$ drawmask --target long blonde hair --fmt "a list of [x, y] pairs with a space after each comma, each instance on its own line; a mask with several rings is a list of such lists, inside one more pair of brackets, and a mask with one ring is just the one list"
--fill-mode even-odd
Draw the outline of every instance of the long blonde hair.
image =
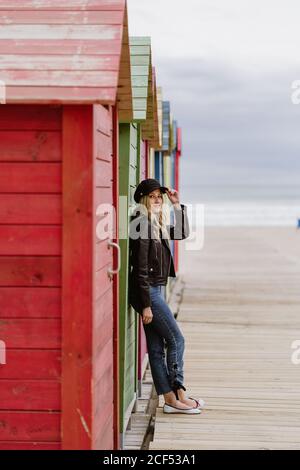
[[169, 233], [167, 227], [169, 224], [169, 213], [167, 200], [166, 196], [162, 193], [162, 208], [158, 214], [151, 212], [151, 203], [149, 195], [143, 195], [140, 199], [139, 204], [143, 204], [147, 210], [148, 218], [151, 224], [152, 234], [153, 238], [160, 239], [160, 234], [159, 232], [161, 228], [163, 238], [170, 239]]

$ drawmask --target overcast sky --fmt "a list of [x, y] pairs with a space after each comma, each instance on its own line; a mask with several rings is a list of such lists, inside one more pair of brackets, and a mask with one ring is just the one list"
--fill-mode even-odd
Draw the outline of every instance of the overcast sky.
[[182, 127], [184, 151], [181, 163], [181, 187], [185, 190], [193, 184], [196, 188], [206, 183], [231, 185], [252, 183], [285, 184], [300, 184], [300, 105], [291, 104], [291, 83], [300, 78], [300, 0], [170, 0], [128, 0], [130, 35], [151, 36], [153, 60], [157, 68], [158, 84], [163, 87], [163, 98], [171, 101], [172, 111]]

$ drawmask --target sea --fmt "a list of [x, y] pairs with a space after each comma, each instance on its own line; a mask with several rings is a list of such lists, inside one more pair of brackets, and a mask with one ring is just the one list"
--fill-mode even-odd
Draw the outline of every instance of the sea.
[[[193, 226], [197, 225], [214, 226], [279, 226], [300, 227], [300, 177], [299, 184], [222, 184], [215, 185], [209, 184], [190, 185], [182, 188], [181, 193], [181, 202], [188, 205], [189, 216], [192, 216]], [[196, 211], [199, 215], [197, 218]]]

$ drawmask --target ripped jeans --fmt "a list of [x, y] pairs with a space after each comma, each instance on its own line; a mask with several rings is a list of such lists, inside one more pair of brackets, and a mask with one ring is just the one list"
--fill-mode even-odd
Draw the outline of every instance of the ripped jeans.
[[183, 373], [183, 360], [185, 341], [172, 312], [163, 297], [164, 286], [150, 286], [151, 307], [153, 315], [152, 323], [147, 324], [143, 324], [146, 337], [147, 345], [152, 376], [157, 394], [159, 395], [183, 388], [183, 382], [184, 378]]

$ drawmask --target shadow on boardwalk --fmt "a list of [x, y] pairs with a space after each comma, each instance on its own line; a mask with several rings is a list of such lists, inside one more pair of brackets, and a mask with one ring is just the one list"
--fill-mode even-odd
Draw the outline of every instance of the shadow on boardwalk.
[[191, 395], [203, 397], [208, 405], [201, 415], [163, 415], [161, 407], [157, 408], [154, 438], [149, 449], [300, 449], [300, 366], [292, 363], [292, 342], [300, 339], [300, 230], [289, 228], [212, 228], [206, 228], [204, 247], [201, 251], [188, 251], [181, 247], [182, 271], [186, 284], [178, 318], [179, 324], [186, 338], [185, 367], [185, 383]]

